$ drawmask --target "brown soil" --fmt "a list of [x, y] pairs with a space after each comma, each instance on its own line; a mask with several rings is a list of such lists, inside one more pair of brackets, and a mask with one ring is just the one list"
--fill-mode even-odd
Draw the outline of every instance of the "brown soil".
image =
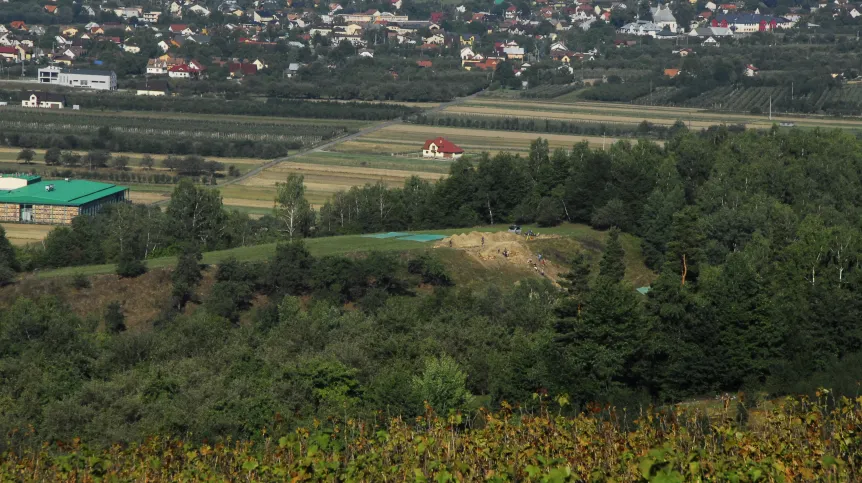
[[[95, 318], [101, 325], [105, 310], [108, 304], [115, 301], [120, 303], [126, 317], [125, 324], [129, 330], [140, 330], [149, 328], [149, 322], [153, 321], [170, 303], [171, 293], [171, 271], [166, 269], [154, 269], [137, 278], [121, 278], [114, 274], [88, 276], [90, 287], [78, 289], [72, 287], [72, 277], [41, 279], [31, 276], [24, 277], [19, 283], [11, 285], [0, 290], [0, 306], [8, 307], [19, 297], [38, 298], [44, 296], [56, 297], [68, 304], [72, 312], [83, 318]], [[187, 313], [193, 312], [209, 293], [214, 281], [215, 269], [204, 270], [202, 283], [195, 289], [196, 298], [185, 308]]]
[[485, 268], [520, 267], [526, 272], [539, 277], [543, 276], [555, 283], [564, 269], [558, 265], [548, 260], [544, 260], [544, 264], [538, 260], [538, 253], [530, 246], [530, 242], [537, 239], [557, 238], [557, 235], [542, 235], [538, 238], [525, 236], [507, 232], [473, 232], [451, 236], [441, 240], [434, 246], [438, 248], [447, 247], [465, 251]]

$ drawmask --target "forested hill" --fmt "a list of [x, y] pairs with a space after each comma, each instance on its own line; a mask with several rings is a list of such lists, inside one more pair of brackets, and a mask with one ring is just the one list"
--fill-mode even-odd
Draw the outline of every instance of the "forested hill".
[[[230, 436], [252, 438], [275, 421], [285, 435], [301, 424], [347, 417], [370, 421], [382, 414], [412, 417], [423, 414], [425, 401], [440, 412], [530, 404], [535, 394], [565, 395], [572, 404], [561, 411], [577, 412], [595, 400], [626, 406], [674, 401], [739, 390], [771, 396], [808, 391], [820, 385], [853, 394], [862, 375], [862, 280], [860, 222], [862, 210], [862, 146], [853, 136], [833, 131], [733, 132], [719, 128], [700, 133], [680, 132], [664, 145], [619, 143], [602, 152], [580, 144], [569, 151], [548, 152], [546, 143], [537, 140], [527, 159], [507, 154], [455, 161], [449, 177], [433, 185], [413, 179], [397, 190], [378, 185], [339, 193], [317, 213], [311, 211], [295, 178], [280, 191], [276, 216], [253, 222], [224, 210], [217, 192], [183, 182], [165, 212], [126, 205], [51, 233], [44, 246], [16, 252], [0, 242], [7, 271], [119, 260], [120, 272], [128, 278], [143, 271], [142, 255], [180, 254], [176, 269], [161, 281], [172, 289], [147, 330], [123, 330], [123, 308], [109, 303], [101, 320], [74, 317], [54, 297], [33, 295], [7, 304], [0, 313], [0, 365], [5, 397], [0, 400], [0, 431], [14, 435], [12, 442], [81, 438], [101, 444], [142, 439], [155, 434], [214, 440]], [[350, 256], [313, 256], [302, 242], [286, 242], [289, 220], [303, 220], [290, 231], [294, 238], [356, 232], [462, 226], [491, 221], [584, 222], [603, 228], [616, 226], [641, 238], [647, 264], [659, 274], [646, 297], [624, 281], [623, 250], [616, 229], [608, 233], [602, 254], [587, 251], [574, 255], [559, 288], [537, 277], [513, 286], [455, 284], [436, 254], [367, 253]], [[263, 263], [224, 262], [203, 276], [197, 251], [236, 246], [268, 237], [281, 239], [273, 257]], [[86, 287], [86, 277], [62, 281]]]

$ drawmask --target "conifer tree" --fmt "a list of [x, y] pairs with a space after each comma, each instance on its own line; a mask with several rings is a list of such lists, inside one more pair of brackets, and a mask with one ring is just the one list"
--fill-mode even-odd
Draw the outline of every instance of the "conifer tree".
[[625, 260], [624, 262], [625, 253], [619, 238], [620, 234], [620, 230], [615, 227], [610, 230], [604, 253], [600, 262], [600, 270], [599, 275], [615, 282], [622, 282], [625, 272]]

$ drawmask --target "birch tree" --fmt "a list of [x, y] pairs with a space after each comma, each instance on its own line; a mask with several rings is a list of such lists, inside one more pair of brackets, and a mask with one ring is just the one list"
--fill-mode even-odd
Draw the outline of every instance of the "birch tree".
[[276, 183], [277, 193], [275, 200], [275, 216], [280, 222], [282, 231], [286, 232], [291, 240], [296, 236], [303, 236], [308, 234], [313, 220], [314, 213], [305, 197], [304, 179], [303, 175], [290, 174], [285, 183]]

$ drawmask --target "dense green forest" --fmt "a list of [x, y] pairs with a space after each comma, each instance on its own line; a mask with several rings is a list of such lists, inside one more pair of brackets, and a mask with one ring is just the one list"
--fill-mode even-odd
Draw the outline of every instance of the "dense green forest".
[[[590, 150], [585, 144], [550, 153], [545, 140], [536, 140], [527, 158], [504, 153], [453, 162], [450, 176], [433, 185], [413, 178], [403, 188], [389, 189], [380, 184], [338, 193], [315, 214], [303, 197], [302, 178], [294, 176], [279, 186], [275, 213], [256, 221], [225, 210], [216, 191], [181, 181], [166, 211], [129, 204], [54, 230], [43, 245], [16, 251], [0, 242], [3, 281], [12, 282], [16, 271], [112, 261], [126, 278], [144, 272], [146, 258], [179, 253], [177, 268], [164, 279], [172, 291], [148, 327], [125, 331], [122, 308], [109, 304], [101, 318], [76, 318], [57, 297], [43, 296], [10, 300], [0, 315], [0, 367], [5, 389], [0, 408], [2, 432], [33, 426], [37, 440], [79, 437], [98, 443], [135, 440], [151, 434], [187, 435], [192, 438], [255, 437], [260, 428], [278, 419], [285, 430], [316, 419], [422, 414], [424, 401], [440, 412], [510, 404], [530, 405], [534, 394], [568, 395], [573, 413], [592, 400], [623, 406], [667, 402], [740, 390], [777, 395], [807, 391], [821, 385], [855, 395], [862, 359], [860, 233], [862, 185], [859, 141], [839, 131], [733, 132], [719, 127], [697, 133], [681, 130], [664, 144], [619, 142], [607, 150]], [[437, 256], [371, 253], [346, 257], [312, 257], [300, 237], [519, 221], [551, 226], [569, 220], [612, 230], [601, 255], [586, 250], [574, 257], [558, 288], [547, 280], [525, 280], [513, 287], [455, 285]], [[639, 236], [647, 265], [659, 274], [648, 295], [640, 295], [622, 277], [624, 255], [617, 229]], [[262, 264], [229, 262], [202, 270], [199, 251], [270, 241], [280, 241], [274, 258]], [[212, 287], [200, 288], [205, 274], [212, 279]], [[86, 286], [84, 276], [67, 282]]]

